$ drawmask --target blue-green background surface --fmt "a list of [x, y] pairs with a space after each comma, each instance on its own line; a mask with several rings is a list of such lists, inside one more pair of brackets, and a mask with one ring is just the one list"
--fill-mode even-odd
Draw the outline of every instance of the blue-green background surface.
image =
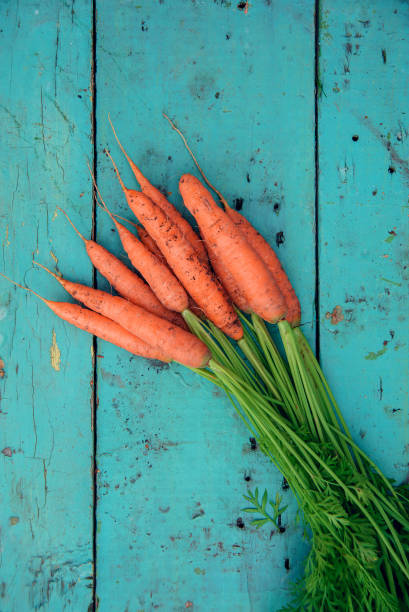
[[[86, 237], [95, 229], [98, 241], [126, 259], [108, 216], [94, 208], [87, 161], [96, 165], [99, 188], [113, 211], [131, 217], [103, 149], [109, 147], [128, 186], [136, 184], [113, 138], [107, 118], [109, 112], [125, 146], [153, 183], [167, 191], [172, 202], [182, 209], [176, 183], [183, 172], [196, 172], [190, 157], [161, 114], [166, 111], [184, 131], [211, 181], [254, 223], [276, 249], [301, 299], [304, 331], [320, 354], [321, 361], [357, 442], [392, 476], [401, 481], [409, 475], [408, 404], [408, 259], [409, 167], [408, 162], [409, 4], [399, 0], [255, 1], [248, 3], [208, 0], [44, 0], [1, 0], [0, 5], [0, 124], [0, 270], [51, 299], [68, 299], [59, 284], [32, 265], [33, 257], [70, 279], [93, 284], [93, 272], [81, 242], [56, 206], [63, 206]], [[282, 490], [282, 477], [250, 443], [248, 433], [220, 392], [180, 366], [158, 367], [98, 340], [95, 353], [92, 338], [57, 319], [40, 301], [0, 280], [0, 612], [44, 610], [136, 612], [196, 610], [202, 612], [273, 612], [289, 601], [291, 584], [300, 574], [308, 547], [295, 523], [296, 507], [290, 491]], [[289, 507], [282, 517], [283, 532], [251, 528], [242, 494], [254, 487], [280, 493]], [[97, 286], [110, 289], [98, 275]]]

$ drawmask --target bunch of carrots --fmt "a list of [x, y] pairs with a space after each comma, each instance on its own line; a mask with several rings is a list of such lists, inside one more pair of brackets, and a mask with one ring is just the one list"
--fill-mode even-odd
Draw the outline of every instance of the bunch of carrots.
[[[207, 187], [192, 174], [183, 174], [178, 185], [184, 204], [196, 219], [200, 237], [165, 196], [148, 181], [123, 148], [112, 125], [113, 132], [139, 184], [141, 190], [127, 189], [109, 152], [109, 156], [129, 207], [139, 222], [131, 232], [107, 206], [93, 181], [100, 206], [109, 214], [136, 274], [102, 246], [78, 233], [93, 264], [119, 294], [114, 295], [70, 281], [50, 272], [69, 294], [85, 306], [48, 300], [36, 294], [57, 316], [78, 327], [144, 358], [179, 362], [224, 390], [261, 448], [285, 476], [298, 501], [306, 537], [312, 541], [302, 580], [294, 586], [294, 600], [288, 610], [408, 611], [409, 605], [409, 486], [395, 486], [355, 444], [320, 367], [299, 326], [301, 318], [300, 303], [276, 255], [267, 242], [241, 214], [230, 207], [221, 194], [207, 180], [180, 131], [171, 123], [182, 137], [208, 187], [218, 195], [218, 204]], [[245, 497], [256, 506], [246, 509], [249, 513], [259, 511], [263, 517], [253, 522], [259, 526], [275, 518], [283, 510], [273, 503], [274, 517], [267, 512], [267, 494], [260, 501], [250, 495]], [[276, 324], [283, 346], [279, 348], [272, 338], [267, 324]]]

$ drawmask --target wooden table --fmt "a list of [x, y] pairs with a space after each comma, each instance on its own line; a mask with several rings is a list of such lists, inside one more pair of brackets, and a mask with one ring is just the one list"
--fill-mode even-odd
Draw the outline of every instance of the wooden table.
[[[213, 183], [268, 237], [285, 265], [303, 304], [303, 330], [314, 344], [355, 438], [386, 472], [400, 481], [408, 476], [408, 255], [409, 171], [408, 162], [409, 4], [400, 0], [321, 0], [319, 14], [313, 0], [233, 2], [222, 0], [84, 0], [2, 1], [1, 12], [0, 116], [2, 128], [0, 203], [1, 271], [52, 299], [68, 299], [59, 284], [32, 264], [33, 257], [68, 278], [92, 284], [94, 274], [82, 244], [56, 206], [63, 206], [86, 237], [94, 230], [100, 243], [123, 256], [112, 222], [93, 202], [87, 160], [95, 164], [101, 192], [114, 211], [131, 217], [103, 149], [109, 146], [128, 185], [136, 185], [108, 125], [109, 112], [126, 147], [151, 179], [180, 207], [177, 183], [181, 173], [196, 171], [184, 147], [162, 116], [163, 110], [177, 120]], [[272, 611], [289, 601], [290, 582], [299, 576], [308, 546], [295, 523], [296, 507], [290, 491], [282, 490], [282, 477], [250, 442], [248, 433], [220, 393], [181, 367], [159, 367], [92, 338], [57, 319], [40, 300], [0, 280], [1, 504], [0, 612], [87, 610], [140, 612], [149, 610]], [[251, 529], [242, 495], [257, 486], [275, 495], [278, 490], [289, 507], [282, 517], [283, 533]], [[97, 275], [97, 287], [107, 286]]]

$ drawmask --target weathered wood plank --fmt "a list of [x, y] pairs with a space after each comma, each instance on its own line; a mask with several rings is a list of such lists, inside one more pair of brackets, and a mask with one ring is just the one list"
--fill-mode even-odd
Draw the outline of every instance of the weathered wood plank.
[[408, 5], [397, 0], [368, 2], [347, 0], [341, 4], [323, 0], [320, 31], [322, 95], [320, 99], [319, 140], [320, 255], [321, 349], [322, 361], [355, 437], [388, 474], [392, 474], [400, 481], [408, 476], [408, 420], [409, 328], [407, 316], [408, 296], [408, 194], [409, 178], [408, 155], [408, 128], [409, 16]]
[[[111, 134], [107, 119], [109, 110], [123, 142], [153, 182], [171, 192], [171, 200], [181, 206], [176, 184], [181, 173], [195, 169], [177, 136], [160, 115], [166, 110], [183, 128], [209, 177], [272, 241], [280, 243], [279, 252], [303, 301], [307, 333], [312, 335], [314, 283], [314, 4], [308, 0], [295, 6], [254, 2], [247, 15], [235, 3], [173, 2], [165, 0], [159, 3], [97, 2], [98, 179], [104, 196], [117, 212], [130, 215], [102, 149], [109, 145], [128, 185], [135, 184]], [[182, 609], [193, 607], [200, 610], [276, 610], [287, 600], [290, 580], [298, 576], [303, 556], [301, 534], [294, 526], [294, 504], [282, 521], [291, 525], [282, 535], [250, 529], [248, 517], [241, 512], [247, 487], [268, 487], [271, 494], [281, 490], [281, 477], [259, 453], [251, 450], [247, 431], [234, 417], [228, 402], [210, 387], [180, 367], [159, 368], [106, 346], [98, 349], [98, 452], [99, 482], [97, 556], [97, 590], [101, 611], [111, 610], [113, 600], [117, 610]], [[98, 235], [103, 244], [121, 253], [111, 222], [102, 213], [98, 215]], [[245, 527], [238, 527], [237, 519], [242, 517]]]
[[[0, 425], [0, 458], [2, 473], [0, 484], [0, 609], [5, 612], [42, 609], [53, 610], [86, 610], [91, 601], [92, 569], [92, 441], [90, 410], [92, 374], [91, 338], [58, 320], [40, 301], [1, 279], [0, 304]], [[52, 299], [68, 299], [56, 282], [32, 266], [33, 257], [55, 270], [87, 282], [92, 282], [91, 270], [80, 243], [56, 208], [58, 204], [81, 214], [81, 230], [90, 232], [92, 202], [85, 161], [93, 153], [90, 138], [90, 69], [92, 10], [89, 0], [73, 2], [2, 2], [0, 8], [1, 33], [0, 110], [2, 129], [2, 147], [0, 153], [0, 217], [1, 271]]]

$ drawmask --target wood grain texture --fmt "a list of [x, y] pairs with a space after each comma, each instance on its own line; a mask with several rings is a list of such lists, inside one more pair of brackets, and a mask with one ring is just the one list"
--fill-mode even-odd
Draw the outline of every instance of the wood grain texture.
[[[92, 373], [91, 338], [58, 320], [38, 299], [0, 279], [0, 458], [1, 470], [0, 499], [0, 611], [7, 612], [34, 610], [86, 610], [91, 602], [92, 569], [92, 443], [90, 408]], [[2, 2], [0, 8], [1, 33], [0, 106], [2, 145], [0, 152], [0, 271], [30, 286], [51, 299], [66, 299], [63, 290], [49, 277], [33, 268], [32, 258], [85, 282], [91, 282], [91, 268], [72, 230], [56, 210], [57, 205], [75, 209], [81, 216], [81, 230], [90, 231], [92, 203], [85, 161], [92, 152], [90, 137], [90, 50], [91, 4], [84, 0], [77, 0], [76, 4], [57, 2]]]
[[407, 104], [409, 76], [408, 4], [397, 1], [355, 2], [348, 0], [341, 7], [327, 1], [322, 2], [320, 37], [321, 47], [320, 70], [323, 93], [320, 98], [319, 135], [320, 190], [319, 231], [321, 353], [322, 363], [355, 437], [386, 472], [400, 481], [408, 477], [408, 376], [409, 372], [408, 277], [408, 196], [409, 178], [408, 113]]
[[[222, 394], [182, 367], [150, 363], [98, 341], [95, 381], [90, 337], [60, 321], [38, 301], [0, 279], [0, 612], [35, 610], [92, 611], [99, 599], [99, 611], [183, 610], [260, 612], [278, 609], [289, 600], [289, 583], [300, 575], [306, 548], [295, 522], [296, 507], [279, 474], [250, 442], [249, 435]], [[102, 148], [109, 146], [128, 185], [136, 185], [109, 129], [108, 111], [126, 147], [155, 185], [163, 188], [182, 211], [177, 185], [182, 172], [197, 172], [181, 142], [160, 114], [165, 110], [184, 131], [211, 181], [275, 245], [302, 301], [304, 330], [313, 344], [315, 336], [314, 115], [314, 1], [249, 3], [247, 15], [241, 3], [220, 0], [96, 1], [96, 37], [93, 41], [91, 0], [7, 2], [0, 4], [0, 114], [3, 138], [0, 154], [0, 270], [53, 299], [69, 299], [56, 282], [31, 266], [33, 257], [69, 278], [92, 284], [92, 271], [81, 242], [55, 206], [64, 206], [85, 236], [91, 233], [92, 201], [85, 160], [92, 159], [92, 111], [96, 109], [98, 181], [110, 207], [132, 218]], [[408, 350], [407, 293], [409, 152], [406, 102], [409, 76], [408, 7], [403, 1], [322, 1], [319, 23], [318, 184], [319, 325], [322, 363], [356, 439], [385, 470], [400, 480], [408, 476]], [[289, 508], [282, 517], [283, 533], [251, 529], [242, 494], [255, 487], [281, 493]], [[93, 556], [93, 437], [91, 411], [94, 384], [97, 392], [97, 600], [92, 598]], [[127, 261], [108, 216], [97, 213], [98, 240]], [[96, 97], [90, 98], [92, 44], [96, 43]], [[98, 286], [110, 288], [98, 276]]]
[[[177, 135], [161, 116], [163, 110], [172, 116], [184, 131], [211, 181], [277, 246], [301, 297], [308, 335], [312, 336], [314, 281], [314, 29], [313, 2], [306, 1], [289, 8], [275, 3], [254, 3], [246, 16], [235, 3], [165, 2], [157, 3], [99, 2], [97, 29], [97, 86], [98, 178], [104, 196], [116, 212], [131, 216], [109, 164], [101, 151], [108, 145], [128, 186], [136, 184], [113, 137], [106, 117], [109, 111], [124, 145], [153, 183], [169, 192], [171, 200], [182, 210], [177, 181], [183, 172], [197, 172]], [[242, 496], [249, 487], [267, 487], [271, 495], [281, 490], [282, 476], [256, 451], [251, 451], [248, 432], [236, 418], [226, 398], [179, 366], [159, 368], [105, 346], [98, 361], [98, 477], [97, 592], [101, 611], [111, 610], [113, 600], [117, 610], [181, 610], [191, 607], [198, 610], [278, 610], [288, 599], [289, 582], [299, 576], [304, 549], [299, 529], [294, 527], [295, 509], [293, 502], [283, 518], [285, 533], [271, 534], [269, 528], [257, 531], [249, 527], [249, 517], [240, 510], [247, 504]], [[109, 219], [98, 213], [98, 236], [104, 245], [120, 253], [119, 242]]]

